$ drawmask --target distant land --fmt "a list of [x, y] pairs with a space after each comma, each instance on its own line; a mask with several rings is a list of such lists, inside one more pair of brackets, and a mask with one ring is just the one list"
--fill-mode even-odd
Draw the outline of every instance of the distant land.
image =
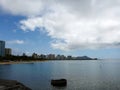
[[27, 56], [24, 52], [23, 55], [19, 56], [20, 55], [15, 56], [17, 55], [8, 55], [4, 57], [0, 57], [0, 61], [27, 61], [40, 60], [98, 60], [98, 58], [93, 58], [86, 56], [78, 56], [74, 57], [70, 55], [69, 56], [61, 55], [50, 54], [46, 55], [42, 54], [39, 55], [35, 53], [34, 52], [31, 56]]

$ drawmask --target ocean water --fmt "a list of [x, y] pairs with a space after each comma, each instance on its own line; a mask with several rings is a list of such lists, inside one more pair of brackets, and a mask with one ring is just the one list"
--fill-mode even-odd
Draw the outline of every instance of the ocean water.
[[[0, 65], [0, 78], [2, 79], [6, 79], [17, 80], [29, 87], [33, 90], [120, 90], [120, 60], [77, 60], [75, 61], [72, 60], [68, 61], [50, 61], [27, 64], [18, 64], [4, 65]], [[59, 78], [63, 78], [67, 79], [67, 86], [65, 87], [52, 87], [50, 83], [51, 79], [61, 79]]]

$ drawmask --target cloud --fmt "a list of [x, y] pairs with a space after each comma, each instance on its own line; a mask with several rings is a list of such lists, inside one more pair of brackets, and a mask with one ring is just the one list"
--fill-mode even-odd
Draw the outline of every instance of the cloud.
[[42, 11], [42, 4], [41, 0], [0, 0], [0, 5], [2, 9], [3, 10], [8, 13], [10, 13], [14, 15], [20, 15], [27, 16], [36, 15]]
[[36, 28], [41, 28], [43, 26], [42, 23], [43, 22], [42, 18], [37, 18], [35, 17], [34, 19], [30, 18], [31, 19], [27, 19], [27, 21], [25, 20], [21, 20], [20, 23], [21, 24], [20, 27], [23, 31], [28, 31], [26, 30], [30, 31], [28, 30], [33, 31], [35, 31]]
[[[9, 0], [1, 0], [2, 4], [0, 5], [2, 8], [4, 10], [16, 15], [23, 15], [27, 17], [26, 19], [20, 21], [20, 28], [24, 31], [35, 31], [36, 29], [45, 30], [45, 32], [54, 40], [51, 42], [51, 46], [56, 49], [66, 50], [83, 49], [89, 48], [90, 49], [102, 48], [119, 47], [120, 39], [119, 41], [120, 35], [120, 1], [118, 0], [75, 0], [77, 1], [71, 0], [43, 0], [45, 1], [37, 0], [25, 0], [27, 1], [20, 0], [16, 0], [16, 4], [12, 4]], [[15, 9], [11, 7], [16, 7]], [[27, 8], [22, 8], [22, 7], [26, 7]], [[45, 28], [43, 29], [40, 28]]]
[[8, 44], [22, 44], [26, 43], [22, 40], [14, 40], [10, 41], [7, 41]]
[[15, 15], [20, 15], [29, 17], [34, 16], [42, 15], [43, 14], [47, 11], [49, 10], [49, 6], [53, 4], [55, 0], [0, 0], [0, 6], [1, 10], [0, 8], [1, 11]]

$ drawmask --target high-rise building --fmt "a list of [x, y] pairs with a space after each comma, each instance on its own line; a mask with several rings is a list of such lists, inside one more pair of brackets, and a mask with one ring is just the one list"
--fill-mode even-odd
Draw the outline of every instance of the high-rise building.
[[47, 54], [47, 59], [51, 59], [49, 60], [55, 59], [55, 54], [49, 54], [48, 56]]
[[5, 48], [5, 56], [12, 55], [12, 49], [10, 48]]
[[5, 41], [0, 41], [0, 56], [4, 57], [5, 55]]

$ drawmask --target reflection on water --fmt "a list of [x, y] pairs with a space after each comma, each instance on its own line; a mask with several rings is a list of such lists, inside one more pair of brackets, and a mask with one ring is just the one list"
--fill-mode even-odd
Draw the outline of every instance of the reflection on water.
[[[89, 60], [91, 61], [84, 60], [86, 61], [54, 61], [42, 62], [31, 64], [22, 64], [4, 65], [0, 65], [0, 78], [9, 79], [14, 79], [19, 81], [23, 83], [28, 86], [34, 90], [120, 90], [120, 61], [118, 60]], [[66, 78], [68, 82], [67, 87], [61, 88], [57, 88], [50, 85], [50, 80], [53, 79], [58, 79], [60, 78]]]

